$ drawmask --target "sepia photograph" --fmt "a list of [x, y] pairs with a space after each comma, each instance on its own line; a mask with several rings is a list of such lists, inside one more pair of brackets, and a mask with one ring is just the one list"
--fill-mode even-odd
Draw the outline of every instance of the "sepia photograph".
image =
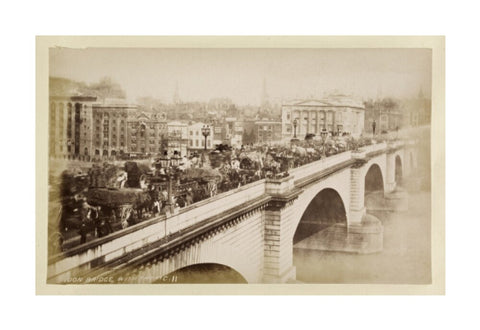
[[37, 154], [37, 168], [42, 174], [37, 190], [37, 291], [43, 293], [93, 294], [123, 292], [136, 294], [191, 293], [267, 294], [274, 292], [293, 294], [340, 294], [356, 292], [438, 294], [444, 290], [444, 240], [443, 204], [439, 205], [438, 192], [444, 191], [444, 152], [437, 143], [444, 140], [443, 79], [444, 41], [442, 37], [341, 38], [197, 37], [181, 38], [37, 37], [37, 84], [42, 92], [37, 95], [37, 116], [42, 129], [37, 132]]

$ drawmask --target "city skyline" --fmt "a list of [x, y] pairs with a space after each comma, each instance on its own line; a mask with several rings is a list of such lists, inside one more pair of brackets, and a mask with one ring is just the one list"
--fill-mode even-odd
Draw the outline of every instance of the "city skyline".
[[185, 102], [196, 101], [208, 101], [215, 98], [229, 98], [237, 105], [260, 105], [264, 92], [264, 83], [270, 100], [285, 100], [299, 98], [318, 98], [333, 92], [345, 93], [364, 100], [369, 98], [386, 97], [408, 98], [416, 96], [420, 90], [428, 97], [431, 92], [431, 52], [426, 49], [204, 49], [138, 49], [116, 48], [103, 49], [97, 48], [78, 49], [64, 48], [50, 48], [50, 76], [65, 78], [88, 83], [98, 82], [102, 77], [109, 76], [124, 89], [128, 100], [134, 102], [141, 97], [151, 97], [160, 99], [165, 103], [171, 103], [174, 97], [177, 85], [179, 99]]

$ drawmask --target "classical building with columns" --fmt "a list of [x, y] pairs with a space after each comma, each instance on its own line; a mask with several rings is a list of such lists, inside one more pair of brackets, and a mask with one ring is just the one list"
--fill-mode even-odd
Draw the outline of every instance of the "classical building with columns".
[[308, 100], [300, 100], [284, 103], [282, 106], [282, 134], [283, 138], [288, 139], [292, 138], [295, 132], [298, 138], [302, 139], [308, 134], [314, 134], [318, 137], [323, 127], [332, 134], [344, 133], [345, 132], [357, 137], [361, 135], [364, 129], [364, 125], [365, 107], [362, 103], [344, 95], [332, 95], [326, 98], [318, 100], [314, 99]]

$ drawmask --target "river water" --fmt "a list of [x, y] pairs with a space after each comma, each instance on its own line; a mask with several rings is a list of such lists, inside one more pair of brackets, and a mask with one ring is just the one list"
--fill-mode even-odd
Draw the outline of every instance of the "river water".
[[294, 248], [294, 264], [297, 270], [297, 281], [308, 283], [351, 283], [374, 284], [426, 284], [431, 283], [431, 241], [430, 192], [422, 191], [408, 193], [409, 206], [408, 211], [398, 212], [368, 212], [381, 220], [384, 227], [384, 247], [382, 252], [371, 254], [355, 254], [336, 252], [331, 252]]

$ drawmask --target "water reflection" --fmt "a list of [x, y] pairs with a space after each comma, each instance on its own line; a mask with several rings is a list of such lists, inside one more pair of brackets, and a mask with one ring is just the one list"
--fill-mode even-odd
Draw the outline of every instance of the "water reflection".
[[[331, 252], [294, 248], [294, 264], [297, 269], [297, 280], [306, 283], [361, 283], [408, 284], [424, 284], [431, 283], [430, 241], [430, 192], [416, 192], [409, 195], [409, 210], [405, 213], [397, 213], [377, 211], [371, 213], [381, 220], [384, 227], [384, 250], [379, 253], [362, 255], [337, 252]], [[383, 196], [374, 195], [378, 200]], [[369, 199], [372, 203], [376, 201]]]

